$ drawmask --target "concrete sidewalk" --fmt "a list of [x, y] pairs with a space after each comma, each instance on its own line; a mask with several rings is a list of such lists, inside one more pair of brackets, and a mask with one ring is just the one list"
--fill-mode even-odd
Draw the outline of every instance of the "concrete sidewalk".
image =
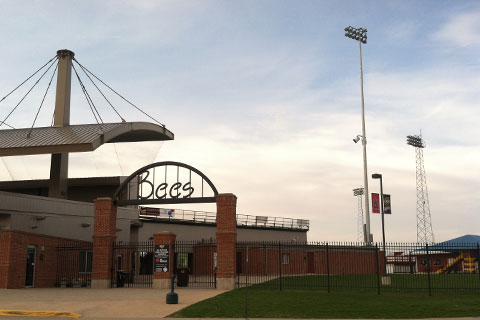
[[[220, 290], [212, 289], [176, 289], [179, 296], [179, 305], [166, 305], [166, 295], [170, 290], [152, 289], [122, 288], [110, 289], [72, 288], [49, 288], [47, 289], [16, 289], [0, 290], [0, 310], [58, 311], [66, 311], [80, 314], [82, 319], [156, 319], [163, 318], [189, 305], [225, 292]], [[33, 319], [37, 320], [44, 319], [57, 319], [59, 318], [47, 317], [0, 316], [0, 320], [7, 319]]]

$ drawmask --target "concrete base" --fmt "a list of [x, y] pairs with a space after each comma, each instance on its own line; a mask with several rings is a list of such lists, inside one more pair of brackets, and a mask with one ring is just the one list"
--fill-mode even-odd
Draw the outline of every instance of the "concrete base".
[[170, 289], [171, 285], [171, 279], [153, 279], [153, 288], [158, 289]]
[[111, 280], [109, 279], [99, 279], [95, 280], [91, 280], [91, 288], [94, 289], [106, 289], [111, 288]]
[[217, 289], [220, 290], [233, 290], [235, 287], [235, 279], [233, 278], [217, 278]]

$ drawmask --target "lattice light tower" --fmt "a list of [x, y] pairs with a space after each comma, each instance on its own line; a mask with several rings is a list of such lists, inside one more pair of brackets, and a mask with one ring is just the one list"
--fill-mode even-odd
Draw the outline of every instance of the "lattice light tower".
[[423, 148], [425, 148], [425, 142], [420, 135], [409, 135], [407, 138], [407, 144], [415, 147], [416, 155], [416, 181], [417, 203], [416, 207], [417, 223], [417, 242], [426, 243], [434, 243], [434, 237], [431, 219], [427, 186], [425, 170], [424, 165]]
[[364, 188], [355, 188], [357, 189], [353, 189], [354, 196], [358, 197], [357, 198], [357, 205], [358, 209], [357, 220], [357, 241], [360, 242], [366, 242], [365, 233], [365, 226], [363, 212], [363, 205], [362, 196], [364, 193]]

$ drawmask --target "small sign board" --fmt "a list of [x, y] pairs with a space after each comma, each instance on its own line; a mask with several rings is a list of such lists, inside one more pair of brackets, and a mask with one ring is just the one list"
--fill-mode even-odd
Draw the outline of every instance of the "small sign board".
[[154, 262], [154, 272], [169, 272], [170, 252], [168, 243], [163, 245], [155, 245]]
[[391, 198], [389, 194], [385, 194], [383, 195], [384, 207], [384, 214], [391, 214]]
[[379, 194], [377, 193], [373, 193], [371, 194], [372, 200], [372, 212], [375, 213], [380, 213], [380, 205]]

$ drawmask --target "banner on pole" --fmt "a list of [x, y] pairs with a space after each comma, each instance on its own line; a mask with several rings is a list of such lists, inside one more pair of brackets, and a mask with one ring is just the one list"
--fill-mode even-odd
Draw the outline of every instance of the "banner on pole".
[[385, 194], [383, 195], [384, 207], [384, 214], [391, 214], [391, 198], [389, 194]]
[[380, 213], [380, 205], [379, 194], [377, 193], [373, 193], [371, 194], [372, 202], [372, 213]]

